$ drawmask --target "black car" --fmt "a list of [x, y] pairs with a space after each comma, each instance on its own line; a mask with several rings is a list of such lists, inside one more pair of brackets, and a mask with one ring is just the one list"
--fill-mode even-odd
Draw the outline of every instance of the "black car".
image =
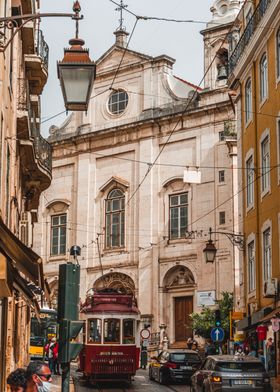
[[185, 349], [187, 350], [165, 350], [160, 353], [158, 357], [151, 358], [151, 362], [149, 368], [149, 376], [150, 380], [155, 380], [162, 384], [166, 384], [170, 381], [179, 381], [186, 382], [190, 381], [192, 374], [200, 367], [201, 363], [201, 359], [196, 351]]
[[212, 356], [213, 355], [207, 357], [201, 368], [194, 373], [192, 377], [192, 392], [227, 392], [225, 391], [247, 392], [251, 391], [258, 392], [272, 392], [272, 388], [269, 377], [265, 370], [264, 366], [259, 359], [249, 356], [240, 356], [224, 355]]

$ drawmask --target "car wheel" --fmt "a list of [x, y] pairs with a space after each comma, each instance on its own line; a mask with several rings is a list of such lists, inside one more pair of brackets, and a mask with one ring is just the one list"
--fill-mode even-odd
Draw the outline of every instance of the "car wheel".
[[153, 368], [149, 367], [149, 378], [150, 380], [154, 380], [154, 378], [152, 374], [152, 369]]
[[166, 377], [162, 371], [159, 373], [159, 383], [163, 385], [167, 383]]

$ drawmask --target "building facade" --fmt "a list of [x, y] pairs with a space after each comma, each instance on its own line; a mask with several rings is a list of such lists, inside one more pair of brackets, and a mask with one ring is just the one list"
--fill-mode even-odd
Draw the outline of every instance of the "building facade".
[[[8, 373], [16, 367], [27, 365], [29, 361], [28, 353], [30, 330], [30, 318], [31, 310], [37, 312], [39, 307], [34, 293], [31, 288], [44, 290], [43, 268], [40, 257], [30, 249], [33, 243], [32, 231], [34, 223], [37, 219], [38, 206], [40, 193], [50, 185], [51, 179], [51, 149], [48, 143], [41, 137], [39, 125], [40, 109], [40, 95], [47, 80], [48, 48], [44, 40], [37, 21], [25, 23], [9, 44], [13, 30], [10, 24], [0, 28], [0, 211], [0, 390], [5, 391], [5, 383]], [[8, 17], [37, 12], [39, 2], [30, 0], [0, 0], [0, 17]]]
[[166, 325], [170, 343], [184, 343], [192, 333], [189, 314], [201, 309], [202, 304], [213, 305], [215, 298], [220, 298], [221, 291], [239, 292], [239, 260], [237, 251], [225, 236], [214, 236], [218, 250], [216, 264], [206, 265], [202, 256], [209, 229], [236, 231], [238, 224], [238, 201], [233, 196], [237, 188], [237, 158], [234, 113], [224, 74], [224, 55], [229, 50], [225, 38], [230, 24], [237, 14], [236, 1], [223, 1], [224, 9], [217, 0], [213, 9], [213, 20], [202, 33], [205, 45], [205, 69], [207, 76], [203, 89], [173, 75], [172, 67], [175, 60], [166, 55], [152, 57], [126, 48], [127, 32], [122, 29], [116, 30], [116, 42], [97, 62], [97, 71], [93, 95], [87, 114], [71, 114], [60, 127], [51, 126], [49, 140], [53, 149], [53, 181], [41, 198], [39, 220], [35, 227], [35, 248], [44, 258], [44, 268], [52, 291], [53, 305], [57, 302], [58, 276], [58, 265], [69, 260], [69, 248], [76, 243], [82, 250], [79, 260], [81, 267], [81, 298], [90, 288], [114, 287], [134, 293], [137, 298], [143, 324], [150, 324], [153, 332], [157, 332], [160, 325]]
[[[243, 167], [240, 188], [243, 192], [243, 229], [245, 237], [244, 284], [245, 311], [247, 315], [238, 325], [238, 329], [246, 329], [253, 338], [259, 325], [265, 324], [269, 329], [268, 337], [272, 337], [276, 341], [280, 339], [273, 333], [271, 320], [279, 314], [278, 302], [279, 298], [280, 256], [279, 240], [280, 236], [280, 143], [279, 101], [280, 55], [280, 5], [278, 1], [246, 1], [243, 6], [233, 28], [234, 43], [229, 60], [229, 83], [235, 92], [235, 100], [238, 119], [238, 139], [239, 165]], [[263, 345], [263, 341], [258, 341], [259, 346]]]

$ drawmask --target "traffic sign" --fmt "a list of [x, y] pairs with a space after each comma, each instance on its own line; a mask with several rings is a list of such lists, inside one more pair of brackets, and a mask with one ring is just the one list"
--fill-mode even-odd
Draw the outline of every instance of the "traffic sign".
[[211, 333], [211, 339], [215, 342], [222, 342], [224, 340], [225, 334], [224, 329], [220, 327], [214, 327], [216, 328], [212, 328]]
[[140, 331], [140, 335], [142, 339], [149, 339], [151, 334], [150, 332], [151, 331], [145, 328]]

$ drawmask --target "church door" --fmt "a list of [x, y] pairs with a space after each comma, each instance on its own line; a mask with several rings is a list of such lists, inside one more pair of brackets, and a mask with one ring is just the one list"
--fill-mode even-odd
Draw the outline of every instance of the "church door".
[[175, 341], [177, 342], [182, 341], [186, 341], [188, 338], [193, 336], [193, 332], [191, 326], [191, 321], [189, 316], [193, 311], [193, 299], [192, 295], [187, 297], [175, 297]]

